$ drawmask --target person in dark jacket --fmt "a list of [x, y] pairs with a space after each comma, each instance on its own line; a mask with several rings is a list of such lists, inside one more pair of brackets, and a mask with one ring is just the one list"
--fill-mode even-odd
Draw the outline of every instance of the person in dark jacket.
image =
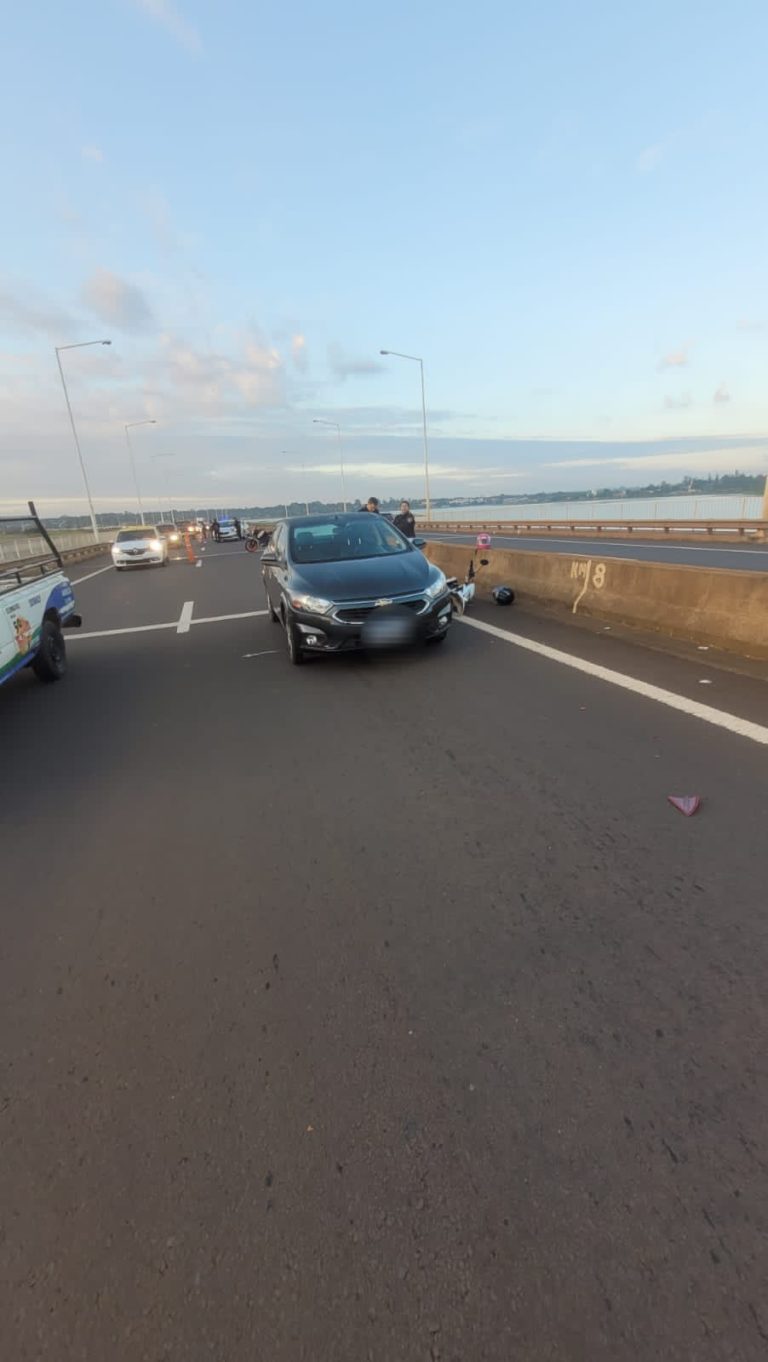
[[211, 524], [211, 530], [212, 536], [215, 542], [220, 542], [220, 532], [218, 519], [214, 518]]
[[361, 507], [361, 511], [379, 515], [379, 502], [378, 498], [371, 496], [373, 497], [369, 497], [365, 505]]
[[234, 523], [238, 540], [242, 539], [242, 534], [241, 523], [238, 517], [234, 517]]
[[414, 515], [411, 511], [409, 501], [403, 500], [400, 506], [400, 510], [394, 521], [395, 526], [410, 539], [414, 539], [416, 532], [416, 527]]

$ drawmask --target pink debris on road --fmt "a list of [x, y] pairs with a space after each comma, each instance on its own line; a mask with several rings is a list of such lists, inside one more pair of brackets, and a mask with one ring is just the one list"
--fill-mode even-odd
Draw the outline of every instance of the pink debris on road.
[[686, 816], [689, 817], [695, 814], [701, 806], [701, 800], [699, 796], [678, 796], [668, 795], [668, 802]]

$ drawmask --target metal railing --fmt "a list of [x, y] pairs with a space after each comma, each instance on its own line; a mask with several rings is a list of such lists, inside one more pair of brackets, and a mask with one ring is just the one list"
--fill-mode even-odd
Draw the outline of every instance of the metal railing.
[[[13, 564], [25, 559], [34, 559], [49, 552], [46, 542], [40, 535], [24, 533], [13, 535], [0, 533], [0, 564]], [[56, 547], [63, 553], [73, 550], [92, 547], [95, 543], [92, 530], [52, 532]], [[98, 542], [106, 546], [113, 541], [115, 531], [101, 531]]]
[[571, 537], [626, 537], [660, 539], [666, 538], [725, 539], [761, 542], [768, 539], [768, 520], [694, 520], [672, 519], [657, 520], [607, 519], [581, 519], [575, 517], [567, 519], [428, 521], [418, 521], [418, 529], [423, 532], [466, 534], [485, 533], [506, 537], [531, 536], [544, 538], [560, 535]]

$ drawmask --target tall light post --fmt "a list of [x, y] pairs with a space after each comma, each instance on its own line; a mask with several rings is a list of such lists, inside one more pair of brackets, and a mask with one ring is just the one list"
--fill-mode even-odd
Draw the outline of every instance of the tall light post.
[[[309, 505], [308, 501], [305, 495], [305, 501], [306, 515], [309, 516]], [[290, 452], [283, 450], [280, 454], [285, 457], [291, 457]], [[305, 466], [306, 465], [302, 464], [302, 481], [306, 480], [305, 479]]]
[[431, 521], [431, 508], [429, 462], [429, 453], [427, 427], [424, 369], [423, 358], [389, 350], [381, 350], [380, 355], [398, 357], [418, 363], [420, 367], [423, 429], [423, 435], [425, 470], [425, 493], [426, 521]]
[[124, 424], [124, 427], [128, 449], [131, 468], [140, 516], [142, 527], [145, 523], [144, 514], [137, 474], [133, 449], [129, 432], [131, 428], [147, 424], [156, 424], [156, 419], [147, 419]]
[[343, 510], [347, 512], [347, 502], [345, 488], [345, 478], [341, 429], [340, 425], [336, 422], [321, 418], [313, 418], [313, 423], [322, 424], [335, 428], [337, 432], [339, 452], [340, 472], [341, 477]]
[[[168, 489], [167, 476], [163, 469], [163, 480], [165, 493], [169, 500], [169, 519], [173, 522], [173, 509], [170, 503], [170, 493]], [[175, 452], [163, 452], [151, 456], [153, 462], [164, 459], [176, 457]]]
[[56, 357], [78, 458], [85, 488], [94, 539], [98, 542], [99, 535], [97, 521], [87, 476], [67, 387], [61, 360], [61, 352], [75, 348], [82, 348], [93, 345], [111, 345], [111, 340], [105, 339], [88, 342], [84, 342], [55, 347]]

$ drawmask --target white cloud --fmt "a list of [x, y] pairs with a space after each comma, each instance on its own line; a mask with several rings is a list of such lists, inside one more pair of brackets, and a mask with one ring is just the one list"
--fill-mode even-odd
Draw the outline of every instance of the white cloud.
[[736, 467], [745, 472], [764, 471], [768, 460], [768, 445], [764, 442], [737, 447], [721, 446], [706, 450], [670, 449], [660, 452], [635, 455], [631, 454], [562, 460], [548, 464], [547, 468], [566, 469], [613, 467], [624, 472], [647, 469], [662, 472], [680, 472], [693, 475], [711, 471], [721, 473], [732, 470]]
[[730, 402], [731, 396], [725, 383], [721, 383], [716, 390], [713, 396], [713, 402], [716, 404], [724, 404]]
[[737, 325], [738, 330], [746, 332], [759, 332], [765, 330], [765, 323], [759, 320], [744, 318], [738, 320]]
[[197, 29], [182, 16], [170, 0], [134, 0], [135, 4], [160, 26], [164, 28], [179, 45], [189, 52], [196, 55], [202, 51], [202, 42]]
[[385, 367], [374, 357], [364, 356], [352, 357], [345, 355], [341, 347], [335, 343], [328, 346], [328, 361], [332, 374], [338, 379], [342, 381], [351, 376], [369, 376], [381, 373]]
[[111, 325], [127, 331], [138, 331], [146, 329], [153, 324], [152, 312], [142, 292], [138, 287], [103, 268], [98, 268], [83, 287], [83, 299], [87, 306], [104, 321]]
[[688, 346], [681, 346], [677, 350], [670, 352], [661, 358], [657, 367], [658, 371], [662, 372], [670, 368], [684, 367], [689, 363]]
[[677, 395], [668, 395], [664, 397], [664, 409], [671, 411], [679, 411], [691, 407], [692, 403], [692, 395], [688, 392]]
[[30, 288], [20, 285], [14, 289], [0, 287], [0, 329], [15, 333], [19, 332], [49, 335], [62, 343], [78, 335], [81, 325], [80, 321], [65, 309], [38, 294]]
[[308, 357], [306, 345], [306, 339], [304, 335], [300, 333], [296, 333], [291, 338], [291, 355], [295, 366], [300, 372], [305, 372], [308, 367]]
[[101, 163], [105, 160], [103, 151], [98, 147], [94, 145], [86, 145], [81, 148], [81, 157], [85, 160], [97, 163]]

